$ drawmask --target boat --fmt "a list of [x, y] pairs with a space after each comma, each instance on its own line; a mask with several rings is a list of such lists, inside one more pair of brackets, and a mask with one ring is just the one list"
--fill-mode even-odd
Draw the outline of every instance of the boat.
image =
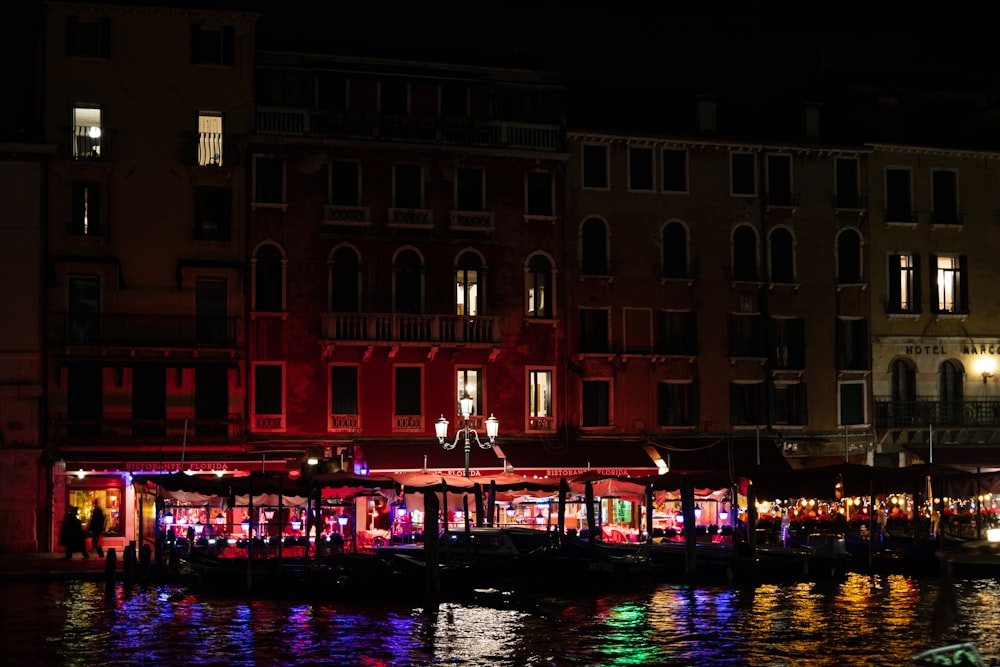
[[937, 555], [941, 563], [948, 568], [948, 574], [957, 579], [969, 579], [1000, 578], [1000, 541], [988, 540], [969, 540], [958, 546], [938, 551]]
[[912, 657], [911, 662], [916, 665], [937, 666], [946, 665], [956, 667], [987, 667], [987, 664], [975, 645], [967, 642], [933, 648]]
[[[531, 590], [561, 591], [599, 588], [604, 585], [619, 587], [640, 581], [652, 581], [656, 565], [645, 553], [612, 550], [576, 537], [519, 526], [500, 527], [471, 527], [466, 531], [449, 531], [440, 533], [439, 561], [447, 579], [442, 581], [442, 590], [448, 594], [465, 594], [471, 591], [491, 588], [503, 591]], [[419, 570], [426, 569], [426, 545], [422, 543], [391, 545], [375, 548], [373, 553], [398, 567]]]

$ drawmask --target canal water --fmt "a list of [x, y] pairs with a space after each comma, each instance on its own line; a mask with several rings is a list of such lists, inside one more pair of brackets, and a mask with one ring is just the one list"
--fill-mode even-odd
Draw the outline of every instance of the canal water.
[[[193, 595], [176, 586], [124, 591], [120, 583], [110, 598], [100, 582], [0, 583], [0, 664], [23, 666], [183, 665], [244, 666], [299, 665], [418, 666], [613, 666], [658, 665], [758, 666], [907, 665], [914, 654], [933, 647], [961, 641], [973, 641], [987, 660], [1000, 656], [1000, 588], [995, 580], [957, 581], [951, 589], [939, 579], [913, 579], [899, 575], [850, 575], [842, 581], [758, 586], [743, 588], [662, 585], [620, 593], [540, 599], [533, 606], [442, 604], [435, 610], [374, 599], [364, 604]], [[937, 625], [945, 617], [953, 623]]]

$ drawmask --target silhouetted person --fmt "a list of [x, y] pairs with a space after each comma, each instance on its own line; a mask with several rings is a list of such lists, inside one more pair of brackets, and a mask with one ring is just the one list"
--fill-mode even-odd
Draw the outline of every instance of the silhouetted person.
[[85, 535], [82, 524], [78, 516], [78, 508], [74, 506], [69, 506], [67, 510], [63, 521], [60, 538], [60, 543], [65, 547], [65, 559], [71, 559], [73, 554], [77, 552], [81, 553], [85, 559], [90, 558], [85, 548]]
[[101, 545], [101, 541], [105, 528], [105, 515], [97, 499], [94, 499], [92, 512], [88, 526], [88, 530], [92, 538], [93, 547], [98, 557], [104, 558], [104, 553]]

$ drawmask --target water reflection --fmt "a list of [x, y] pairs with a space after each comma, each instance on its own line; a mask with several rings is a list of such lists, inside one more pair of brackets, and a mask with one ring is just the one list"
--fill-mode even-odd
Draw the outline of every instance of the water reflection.
[[0, 591], [9, 603], [0, 607], [1, 665], [225, 665], [336, 664], [376, 667], [449, 664], [530, 667], [572, 665], [700, 665], [739, 666], [903, 665], [919, 650], [955, 641], [972, 640], [986, 657], [1000, 656], [1000, 590], [992, 580], [957, 583], [958, 622], [943, 636], [933, 637], [932, 623], [940, 582], [903, 577], [852, 575], [840, 583], [767, 585], [751, 588], [697, 588], [665, 585], [639, 593], [543, 599], [530, 608], [496, 608], [450, 604], [432, 610], [374, 601], [366, 605], [196, 596], [169, 588], [124, 593], [120, 586], [108, 601], [101, 583], [1, 584]]

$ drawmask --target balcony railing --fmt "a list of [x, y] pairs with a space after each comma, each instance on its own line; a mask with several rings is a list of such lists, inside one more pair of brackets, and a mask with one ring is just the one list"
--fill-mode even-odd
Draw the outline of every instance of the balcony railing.
[[261, 134], [307, 136], [323, 138], [351, 137], [382, 141], [401, 141], [549, 151], [561, 151], [564, 147], [564, 131], [554, 124], [441, 118], [436, 116], [419, 116], [391, 114], [356, 114], [348, 112], [318, 112], [314, 110], [295, 108], [257, 107], [256, 112], [256, 131]]
[[324, 340], [348, 342], [392, 342], [486, 344], [499, 344], [499, 333], [496, 318], [488, 316], [364, 313], [323, 313], [322, 329]]
[[1000, 400], [958, 401], [944, 401], [927, 400], [923, 401], [899, 402], [875, 401], [876, 420], [876, 428], [925, 428], [930, 426], [939, 427], [1000, 427]]
[[77, 446], [98, 445], [110, 447], [128, 447], [146, 445], [183, 445], [189, 449], [204, 446], [243, 446], [246, 441], [245, 421], [242, 415], [232, 414], [223, 419], [190, 419], [178, 418], [156, 419], [135, 419], [126, 413], [105, 415], [94, 419], [71, 419], [62, 414], [52, 419], [52, 441], [62, 446]]
[[103, 314], [69, 313], [62, 316], [62, 343], [66, 345], [87, 346], [116, 346], [161, 348], [165, 347], [216, 348], [231, 348], [237, 345], [237, 317], [224, 317], [130, 314]]

